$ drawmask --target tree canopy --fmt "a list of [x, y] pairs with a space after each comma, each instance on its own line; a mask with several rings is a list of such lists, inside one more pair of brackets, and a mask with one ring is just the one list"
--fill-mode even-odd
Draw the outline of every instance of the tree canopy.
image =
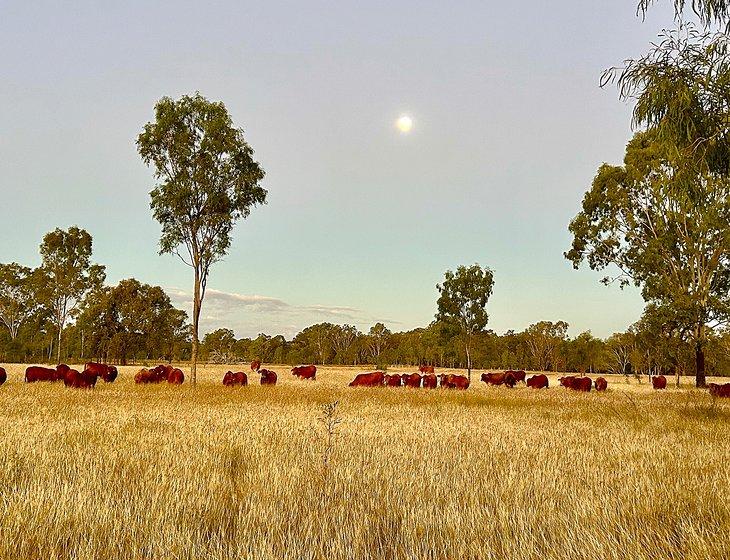
[[231, 232], [236, 222], [247, 217], [254, 206], [265, 203], [267, 192], [260, 184], [265, 172], [253, 158], [253, 151], [244, 138], [243, 129], [235, 128], [224, 103], [209, 101], [198, 93], [175, 100], [165, 96], [155, 105], [155, 120], [145, 125], [137, 140], [138, 151], [145, 164], [154, 166], [157, 185], [151, 192], [151, 209], [156, 220], [161, 224], [160, 253], [175, 254], [194, 271], [194, 286], [192, 328], [192, 379], [195, 383], [199, 341], [199, 319], [211, 265], [223, 258], [231, 245]]
[[[690, 0], [672, 0], [675, 8], [675, 14], [679, 17], [689, 3], [692, 10], [700, 19], [703, 25], [708, 26], [714, 23], [719, 24], [727, 24], [730, 19], [730, 2], [727, 0]], [[644, 16], [650, 8], [658, 0], [639, 0], [637, 11]]]
[[623, 166], [602, 165], [590, 189], [585, 195], [581, 211], [571, 223], [569, 228], [574, 237], [572, 247], [565, 255], [576, 268], [585, 260], [592, 269], [599, 270], [615, 265], [621, 272], [616, 278], [623, 284], [631, 282], [641, 288], [644, 299], [657, 305], [672, 307], [675, 321], [692, 328], [697, 346], [697, 384], [704, 385], [703, 347], [706, 342], [706, 326], [724, 325], [730, 314], [730, 217], [730, 178], [712, 173], [696, 176], [696, 182], [687, 188], [684, 182], [675, 180], [679, 172], [665, 144], [657, 140], [656, 131], [639, 132], [628, 145]]
[[61, 351], [62, 333], [68, 319], [76, 315], [82, 302], [91, 293], [101, 289], [106, 276], [104, 266], [92, 263], [92, 236], [86, 231], [73, 225], [67, 231], [58, 228], [44, 236], [40, 249], [42, 264], [39, 271], [42, 288], [37, 292], [40, 299], [50, 308], [57, 333], [57, 361], [61, 362]]
[[14, 263], [0, 264], [0, 321], [7, 329], [12, 340], [17, 338], [20, 327], [36, 312], [38, 305], [33, 287], [33, 273], [30, 268]]
[[457, 325], [464, 340], [464, 346], [467, 358], [468, 375], [471, 376], [471, 354], [473, 334], [482, 332], [486, 327], [488, 320], [486, 306], [494, 286], [493, 272], [487, 267], [482, 268], [478, 263], [469, 267], [459, 266], [455, 272], [450, 270], [446, 271], [443, 283], [436, 285], [440, 295], [437, 301], [438, 310], [436, 316], [436, 320]]
[[142, 357], [148, 359], [172, 359], [176, 345], [186, 339], [187, 313], [173, 307], [169, 297], [162, 288], [141, 283], [134, 278], [120, 281], [117, 286], [104, 288], [86, 305], [78, 321], [78, 328], [85, 331], [85, 351], [106, 361], [111, 360], [126, 364], [128, 359]]

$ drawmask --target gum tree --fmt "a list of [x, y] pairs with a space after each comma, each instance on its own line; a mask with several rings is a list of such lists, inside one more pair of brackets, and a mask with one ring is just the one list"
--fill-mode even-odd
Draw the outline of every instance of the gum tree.
[[67, 230], [57, 229], [45, 235], [40, 248], [42, 263], [37, 275], [37, 293], [42, 301], [49, 307], [57, 333], [57, 360], [60, 364], [63, 330], [69, 319], [75, 316], [87, 296], [102, 288], [105, 278], [105, 266], [91, 263], [93, 237], [86, 231], [73, 225]]
[[701, 175], [692, 174], [693, 182], [688, 182], [670, 154], [677, 153], [658, 140], [656, 132], [644, 132], [636, 135], [627, 148], [623, 166], [602, 165], [584, 198], [581, 211], [569, 225], [574, 244], [566, 256], [577, 269], [583, 261], [596, 271], [614, 266], [620, 271], [617, 276], [604, 278], [604, 282], [618, 281], [622, 285], [633, 284], [641, 289], [646, 302], [672, 311], [673, 322], [687, 329], [695, 347], [696, 386], [705, 386], [705, 352], [709, 330], [726, 322], [730, 313], [730, 182], [725, 175], [708, 171]]
[[445, 274], [444, 281], [436, 286], [440, 294], [437, 304], [438, 311], [435, 317], [437, 321], [442, 321], [457, 327], [461, 335], [467, 359], [468, 378], [471, 379], [472, 359], [472, 345], [475, 334], [483, 332], [486, 327], [488, 320], [486, 306], [493, 289], [494, 282], [492, 270], [487, 267], [481, 267], [478, 263], [469, 267], [459, 266], [455, 272], [448, 270]]
[[11, 340], [15, 340], [22, 325], [33, 316], [37, 309], [37, 303], [33, 287], [33, 272], [30, 268], [14, 263], [0, 264], [0, 322], [8, 329]]
[[151, 192], [151, 210], [162, 228], [159, 247], [160, 254], [175, 254], [194, 271], [192, 329], [192, 382], [196, 383], [196, 368], [199, 351], [199, 320], [211, 266], [226, 255], [231, 244], [231, 233], [236, 222], [249, 216], [252, 208], [266, 202], [267, 191], [259, 185], [265, 172], [253, 158], [253, 150], [246, 141], [242, 129], [235, 128], [224, 103], [210, 101], [197, 93], [174, 100], [165, 96], [155, 106], [155, 121], [146, 124], [137, 141], [138, 151], [144, 163], [154, 167], [157, 184]]

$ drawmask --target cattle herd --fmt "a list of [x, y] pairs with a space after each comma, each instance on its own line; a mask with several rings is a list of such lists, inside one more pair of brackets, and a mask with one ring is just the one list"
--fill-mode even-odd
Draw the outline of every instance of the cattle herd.
[[[470, 386], [470, 379], [464, 375], [450, 374], [436, 374], [433, 366], [420, 366], [418, 373], [390, 374], [380, 371], [359, 374], [350, 382], [349, 387], [401, 387], [434, 389], [439, 388], [465, 390]], [[25, 370], [25, 382], [44, 382], [62, 381], [67, 387], [80, 388], [94, 388], [99, 377], [106, 383], [114, 382], [119, 373], [115, 366], [89, 361], [81, 372], [61, 363], [54, 368], [31, 366]], [[500, 373], [494, 372], [481, 374], [481, 381], [490, 386], [505, 386], [512, 389], [520, 382], [533, 389], [549, 389], [549, 378], [544, 374], [537, 374], [527, 378], [525, 370], [509, 370]], [[183, 384], [185, 378], [183, 371], [170, 365], [161, 364], [152, 368], [141, 368], [133, 378], [136, 384], [152, 384], [165, 382], [175, 385]], [[559, 384], [568, 389], [581, 392], [590, 392], [593, 387], [597, 391], [607, 391], [608, 383], [604, 377], [598, 377], [594, 380], [588, 376], [572, 376], [559, 377]], [[260, 385], [276, 385], [277, 373], [261, 367], [262, 363], [256, 360], [250, 363], [251, 371], [260, 375]], [[248, 386], [248, 375], [242, 371], [237, 372], [227, 371], [223, 377], [223, 386]], [[316, 365], [300, 365], [291, 369], [291, 375], [303, 380], [316, 380]], [[711, 383], [707, 385], [710, 394], [715, 397], [730, 398], [730, 383], [721, 384]], [[668, 386], [665, 375], [651, 376], [652, 387], [656, 390], [664, 390]], [[6, 370], [0, 366], [0, 386], [7, 380]]]
[[[25, 376], [25, 382], [52, 381], [62, 381], [67, 387], [80, 388], [93, 388], [96, 384], [98, 378], [100, 377], [106, 382], [112, 382], [118, 377], [118, 372], [115, 366], [93, 362], [87, 362], [82, 371], [75, 370], [64, 364], [60, 364], [53, 368], [49, 368], [38, 366], [31, 366], [26, 369]], [[5, 375], [4, 369], [2, 374]]]

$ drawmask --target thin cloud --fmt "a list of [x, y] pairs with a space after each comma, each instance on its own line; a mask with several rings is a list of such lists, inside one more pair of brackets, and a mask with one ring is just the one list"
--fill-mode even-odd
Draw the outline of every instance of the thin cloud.
[[[321, 304], [293, 305], [281, 299], [269, 296], [232, 293], [213, 289], [207, 289], [201, 319], [201, 333], [209, 332], [219, 328], [230, 328], [239, 336], [253, 337], [262, 332], [273, 335], [281, 334], [290, 339], [305, 327], [320, 322], [331, 322], [341, 324], [352, 324], [365, 331], [374, 323], [379, 321], [392, 326], [402, 324], [398, 321], [373, 317], [362, 310], [354, 307]], [[178, 307], [189, 311], [192, 306], [192, 295], [189, 291], [174, 287], [164, 288], [174, 304]]]

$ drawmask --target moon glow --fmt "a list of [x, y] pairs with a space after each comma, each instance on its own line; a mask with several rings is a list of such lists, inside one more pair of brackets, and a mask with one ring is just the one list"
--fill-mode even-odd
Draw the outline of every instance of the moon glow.
[[396, 127], [401, 133], [406, 134], [410, 132], [413, 127], [413, 121], [411, 117], [407, 115], [401, 115], [397, 120], [395, 124]]

